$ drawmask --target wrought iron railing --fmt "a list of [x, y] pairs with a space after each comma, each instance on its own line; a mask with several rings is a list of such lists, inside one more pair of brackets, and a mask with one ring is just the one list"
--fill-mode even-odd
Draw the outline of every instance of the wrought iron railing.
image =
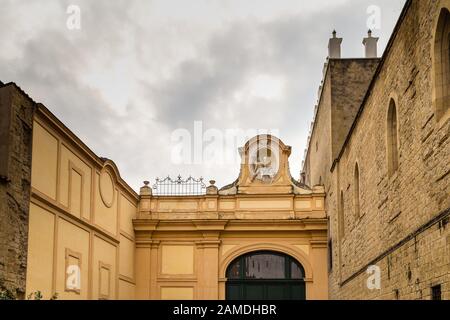
[[206, 194], [206, 186], [202, 178], [197, 179], [190, 177], [184, 180], [180, 175], [174, 180], [169, 176], [163, 179], [157, 178], [155, 183], [152, 187], [153, 195], [160, 196], [189, 196], [202, 195]]

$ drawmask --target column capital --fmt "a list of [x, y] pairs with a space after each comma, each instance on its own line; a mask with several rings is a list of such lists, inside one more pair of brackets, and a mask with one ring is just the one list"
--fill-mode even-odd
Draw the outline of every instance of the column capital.
[[143, 240], [136, 240], [136, 248], [146, 248], [155, 249], [159, 248], [160, 244], [160, 241], [158, 240], [145, 239]]
[[198, 240], [200, 241], [196, 241], [195, 243], [198, 248], [214, 248], [218, 249], [221, 243], [221, 240]]

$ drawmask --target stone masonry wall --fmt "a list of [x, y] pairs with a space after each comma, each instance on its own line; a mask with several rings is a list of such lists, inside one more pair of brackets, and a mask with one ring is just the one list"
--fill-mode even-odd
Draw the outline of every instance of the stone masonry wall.
[[[330, 236], [332, 240], [333, 255], [332, 259], [333, 267], [329, 277], [330, 295], [331, 299], [429, 299], [433, 285], [441, 285], [442, 299], [450, 299], [450, 234], [449, 230], [450, 186], [450, 119], [444, 122], [437, 121], [432, 100], [433, 76], [432, 55], [434, 27], [442, 5], [449, 1], [433, 1], [413, 0], [407, 4], [408, 8], [366, 102], [363, 110], [337, 164], [332, 171], [332, 191], [326, 195], [327, 212], [330, 217]], [[399, 144], [399, 168], [392, 176], [388, 176], [387, 159], [387, 113], [391, 97], [396, 101]], [[381, 290], [371, 290], [366, 287], [366, 270], [369, 265], [378, 265], [381, 269]], [[356, 216], [354, 173], [356, 163], [358, 163], [360, 175], [360, 216]], [[338, 229], [339, 212], [338, 206], [341, 189], [344, 193], [344, 236], [340, 240]]]
[[24, 94], [13, 84], [8, 84], [0, 87], [0, 118], [2, 119], [0, 128], [1, 146], [2, 153], [0, 157], [2, 170], [0, 180], [0, 289], [7, 289], [19, 298], [24, 298], [26, 279], [28, 220], [31, 180], [32, 126], [34, 107], [34, 102]]
[[[329, 62], [330, 66], [331, 86], [331, 104], [332, 108], [331, 112], [332, 144], [332, 161], [337, 157], [341, 149], [354, 120], [361, 103], [380, 60], [379, 58], [369, 59], [364, 58], [362, 59], [342, 59], [338, 60], [332, 59]], [[331, 164], [327, 169], [331, 169]]]
[[331, 88], [330, 84], [331, 78], [327, 75], [324, 81], [322, 93], [315, 120], [315, 127], [312, 133], [310, 145], [307, 156], [305, 160], [308, 168], [305, 170], [306, 176], [305, 183], [310, 186], [319, 185], [322, 177], [322, 185], [327, 186], [326, 182], [332, 161], [331, 152], [331, 101]]
[[333, 161], [336, 157], [336, 150], [341, 148], [343, 144], [377, 66], [380, 59], [329, 59], [322, 92], [319, 103], [313, 131], [311, 137], [311, 142], [305, 162], [306, 184], [312, 186], [322, 184], [328, 193], [330, 190], [330, 171]]

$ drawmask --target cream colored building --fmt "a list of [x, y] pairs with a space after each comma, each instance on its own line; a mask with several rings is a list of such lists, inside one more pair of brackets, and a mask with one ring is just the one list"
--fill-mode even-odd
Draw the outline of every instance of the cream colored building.
[[[319, 187], [312, 190], [295, 182], [289, 173], [288, 158], [292, 149], [273, 136], [259, 136], [250, 140], [241, 151], [242, 161], [240, 174], [236, 182], [220, 190], [213, 185], [208, 186], [206, 195], [186, 197], [152, 196], [150, 187], [142, 187], [138, 216], [133, 221], [136, 238], [136, 297], [140, 299], [221, 299], [235, 297], [229, 290], [239, 290], [254, 286], [256, 292], [243, 292], [239, 297], [261, 299], [264, 291], [268, 288], [283, 290], [282, 284], [271, 283], [258, 285], [258, 281], [245, 280], [233, 287], [227, 284], [233, 279], [227, 279], [227, 268], [237, 259], [250, 253], [267, 252], [282, 254], [292, 258], [303, 268], [307, 299], [327, 299], [327, 222], [324, 209], [324, 197], [323, 188]], [[268, 148], [274, 172], [262, 172], [260, 177], [255, 171], [254, 159], [258, 152], [264, 152]], [[259, 277], [256, 271], [252, 276]], [[277, 267], [274, 262], [271, 268]]]
[[131, 299], [135, 297], [136, 280], [135, 263], [135, 240], [132, 220], [136, 215], [139, 197], [120, 177], [118, 170], [112, 161], [99, 158], [75, 136], [42, 105], [38, 104], [33, 123], [33, 142], [28, 244], [28, 261], [26, 281], [26, 294], [40, 290], [46, 299], [56, 293], [59, 299]]
[[[152, 189], [146, 184], [137, 195], [121, 178], [117, 168], [112, 161], [99, 158], [42, 105], [38, 103], [33, 122], [33, 138], [26, 288], [26, 295], [39, 290], [47, 299], [57, 292], [59, 299], [181, 299], [269, 298], [322, 299], [328, 298], [327, 267], [327, 223], [324, 207], [324, 193], [321, 187], [311, 189], [295, 181], [290, 174], [287, 162], [292, 149], [273, 136], [259, 136], [252, 139], [240, 150], [242, 159], [241, 171], [235, 183], [220, 190], [213, 185], [206, 187], [205, 194], [178, 196], [152, 195]], [[227, 279], [231, 267], [245, 261], [259, 266], [242, 270], [249, 277]], [[237, 275], [240, 271], [236, 269], [232, 275]]]

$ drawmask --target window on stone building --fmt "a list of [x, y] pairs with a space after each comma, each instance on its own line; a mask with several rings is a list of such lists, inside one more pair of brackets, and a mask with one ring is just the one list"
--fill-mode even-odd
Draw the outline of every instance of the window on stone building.
[[435, 285], [437, 286], [433, 286], [431, 289], [432, 297], [431, 295], [432, 300], [442, 300], [441, 293], [441, 285]]
[[360, 217], [360, 176], [359, 167], [357, 163], [356, 162], [354, 173], [354, 203], [355, 217], [358, 218]]
[[344, 238], [345, 234], [345, 226], [344, 207], [344, 194], [341, 190], [339, 202], [338, 219], [339, 238], [342, 239]]
[[398, 155], [398, 129], [397, 112], [397, 108], [395, 103], [393, 99], [391, 99], [389, 106], [388, 114], [387, 119], [387, 151], [388, 169], [388, 173], [391, 177], [398, 169], [398, 162], [399, 164]]
[[450, 13], [448, 9], [445, 8], [441, 10], [439, 17], [435, 36], [434, 49], [434, 79], [435, 81], [434, 86], [435, 94], [434, 101], [437, 121], [441, 119], [445, 116], [450, 114]]

